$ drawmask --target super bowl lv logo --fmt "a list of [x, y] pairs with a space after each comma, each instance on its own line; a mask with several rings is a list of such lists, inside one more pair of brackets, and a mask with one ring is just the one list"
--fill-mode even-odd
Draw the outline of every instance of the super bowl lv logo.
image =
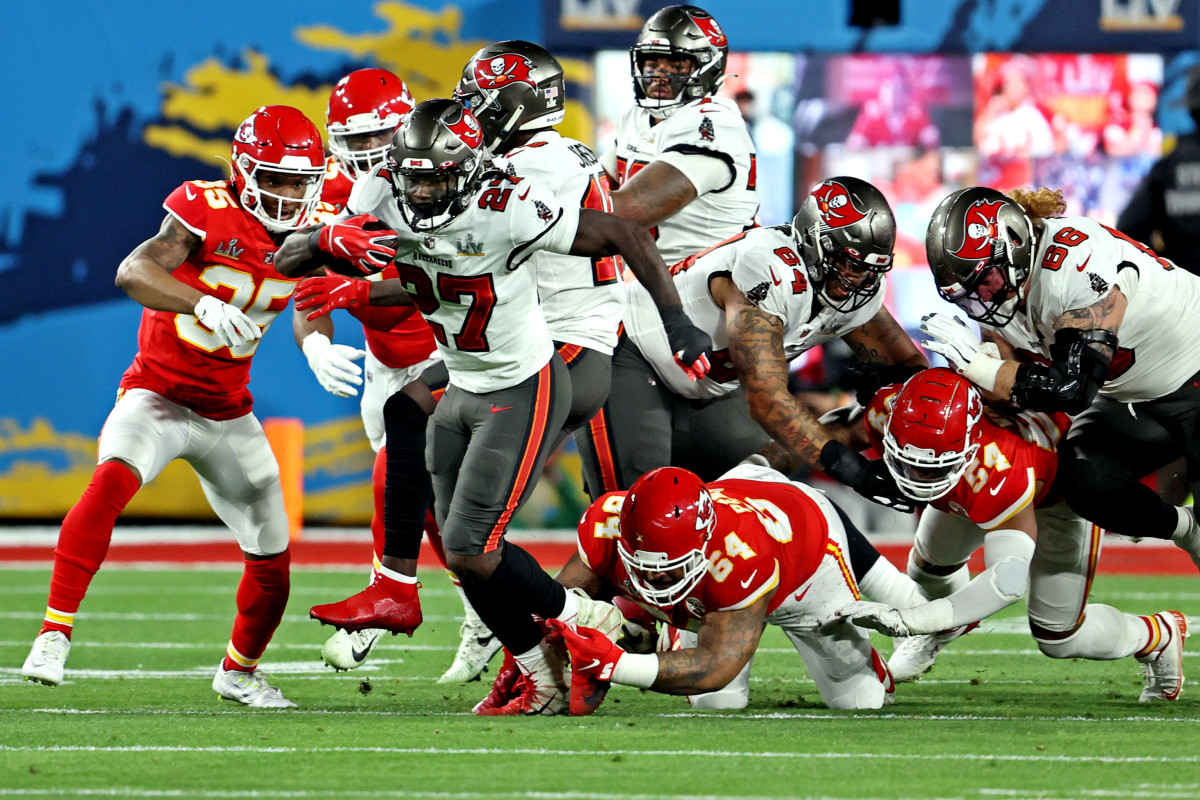
[[530, 73], [533, 67], [532, 62], [525, 58], [514, 54], [505, 53], [485, 61], [481, 60], [475, 62], [474, 76], [479, 87], [483, 89], [493, 89], [503, 87], [515, 82], [521, 82], [534, 86]]

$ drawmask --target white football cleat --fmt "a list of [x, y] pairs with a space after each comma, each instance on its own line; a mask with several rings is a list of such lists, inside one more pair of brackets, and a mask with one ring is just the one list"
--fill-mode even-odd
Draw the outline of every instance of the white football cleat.
[[895, 649], [886, 664], [895, 683], [909, 682], [918, 678], [932, 668], [938, 654], [946, 645], [977, 627], [978, 623], [971, 624], [933, 634], [923, 634], [897, 639]]
[[490, 661], [503, 645], [484, 623], [465, 620], [460, 627], [460, 643], [453, 662], [443, 675], [436, 682], [440, 684], [453, 683], [463, 683], [478, 680]]
[[23, 664], [21, 674], [25, 680], [37, 682], [51, 686], [57, 686], [63, 682], [65, 665], [71, 646], [70, 640], [61, 631], [48, 631], [36, 637], [29, 654]]
[[1184, 681], [1183, 666], [1184, 642], [1188, 634], [1186, 618], [1179, 612], [1171, 610], [1153, 615], [1163, 628], [1164, 641], [1161, 647], [1148, 655], [1138, 659], [1143, 665], [1144, 687], [1138, 702], [1173, 701], [1178, 700]]
[[237, 670], [225, 670], [222, 661], [219, 665], [211, 687], [220, 697], [238, 702], [251, 707], [260, 708], [297, 708], [295, 703], [283, 697], [279, 689], [269, 684], [264, 674], [259, 669], [249, 672]]
[[375, 645], [386, 631], [377, 627], [350, 632], [339, 629], [324, 643], [321, 653], [322, 658], [327, 665], [339, 671], [349, 670], [362, 666]]

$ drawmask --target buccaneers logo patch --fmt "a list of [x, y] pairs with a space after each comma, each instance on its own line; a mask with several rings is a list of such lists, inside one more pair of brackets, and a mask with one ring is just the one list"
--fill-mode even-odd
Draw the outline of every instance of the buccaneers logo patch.
[[760, 305], [767, 297], [771, 286], [769, 282], [764, 281], [751, 288], [746, 294], [747, 299], [756, 306]]
[[534, 66], [532, 62], [526, 58], [510, 53], [505, 53], [490, 59], [475, 61], [473, 73], [477, 84], [481, 89], [497, 89], [515, 83], [525, 83], [536, 88], [530, 73]]
[[841, 184], [835, 181], [825, 181], [810, 193], [817, 203], [819, 212], [825, 225], [830, 228], [840, 228], [860, 221], [865, 218], [865, 212], [856, 208], [846, 188]]
[[476, 149], [482, 146], [483, 134], [478, 122], [468, 110], [464, 109], [459, 119], [453, 123], [447, 123], [447, 128], [472, 149]]
[[1091, 289], [1099, 295], [1103, 295], [1107, 291], [1109, 287], [1107, 283], [1102, 277], [1095, 273], [1090, 271], [1086, 273], [1089, 279]]
[[552, 212], [546, 204], [539, 200], [534, 200], [534, 208], [540, 220], [547, 221], [552, 220], [554, 216]]
[[997, 216], [999, 208], [1004, 204], [1000, 201], [990, 201], [978, 200], [967, 209], [964, 222], [965, 234], [963, 245], [951, 255], [967, 260], [985, 258], [991, 255], [993, 243], [997, 236]]
[[711, 17], [698, 17], [688, 13], [689, 17], [696, 25], [706, 37], [711, 45], [715, 47], [723, 47], [727, 46], [727, 39], [718, 23]]

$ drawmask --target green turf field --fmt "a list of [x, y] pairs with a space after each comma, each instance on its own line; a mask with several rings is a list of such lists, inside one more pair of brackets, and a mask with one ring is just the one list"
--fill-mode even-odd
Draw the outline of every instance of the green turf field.
[[[777, 630], [768, 630], [755, 663], [750, 707], [744, 712], [692, 713], [684, 700], [617, 686], [591, 718], [475, 718], [468, 712], [487, 689], [483, 684], [443, 687], [433, 683], [451, 659], [457, 639], [456, 594], [441, 574], [423, 575], [426, 622], [413, 639], [388, 638], [362, 670], [335, 675], [319, 662], [319, 646], [330, 630], [307, 620], [307, 608], [361, 588], [360, 572], [295, 571], [291, 606], [263, 665], [299, 710], [260, 712], [217, 700], [209, 685], [230, 631], [238, 572], [113, 569], [101, 571], [79, 617], [65, 685], [54, 688], [20, 682], [16, 675], [42, 617], [48, 570], [0, 570], [0, 797], [223, 797], [629, 798], [788, 797], [855, 798], [1200, 798], [1200, 692], [1191, 680], [1177, 704], [1139, 705], [1140, 675], [1135, 662], [1055, 662], [1038, 654], [1026, 632], [1021, 611], [1011, 612], [949, 648], [923, 681], [898, 687], [896, 704], [880, 712], [830, 712], [822, 706], [795, 653]], [[1194, 619], [1200, 612], [1200, 584], [1193, 578], [1100, 578], [1093, 597], [1130, 611], [1151, 612], [1174, 606]]]

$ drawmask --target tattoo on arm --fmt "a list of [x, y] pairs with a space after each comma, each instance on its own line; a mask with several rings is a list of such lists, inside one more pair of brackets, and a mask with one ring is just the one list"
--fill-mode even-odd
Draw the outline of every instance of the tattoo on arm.
[[927, 360], [913, 343], [909, 336], [886, 308], [881, 308], [868, 322], [846, 334], [843, 338], [857, 359], [868, 364], [875, 363], [918, 366], [928, 366]]
[[752, 417], [778, 442], [794, 454], [797, 466], [818, 466], [820, 451], [829, 438], [810, 411], [799, 404], [788, 389], [788, 367], [783, 351], [783, 324], [781, 320], [746, 303], [728, 303], [726, 312], [730, 354], [746, 396]]
[[1114, 286], [1109, 294], [1093, 305], [1084, 308], [1067, 311], [1055, 321], [1054, 329], [1075, 328], [1086, 330], [1106, 330], [1116, 335], [1128, 303], [1127, 299], [1118, 286]]
[[182, 225], [174, 216], [168, 214], [164, 219], [159, 231], [155, 236], [139, 245], [134, 253], [149, 260], [167, 272], [171, 272], [184, 262], [190, 254], [200, 246], [201, 239]]
[[658, 676], [652, 687], [656, 691], [673, 694], [691, 694], [721, 689], [732, 680], [754, 653], [764, 628], [767, 598], [763, 597], [747, 608], [733, 611], [713, 612], [705, 616], [696, 647], [660, 654]]

